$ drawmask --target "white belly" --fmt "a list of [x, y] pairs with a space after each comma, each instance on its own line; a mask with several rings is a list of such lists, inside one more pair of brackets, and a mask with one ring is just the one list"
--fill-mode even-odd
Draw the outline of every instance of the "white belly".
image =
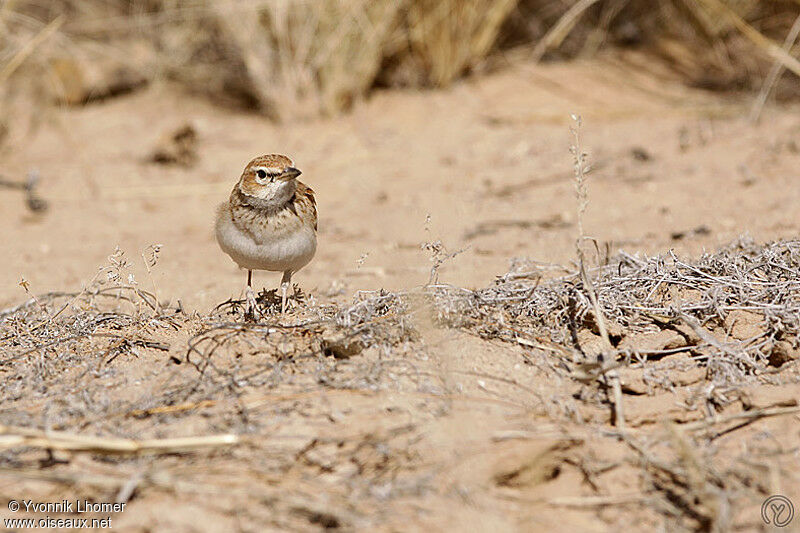
[[241, 267], [249, 270], [288, 271], [296, 272], [310, 262], [316, 252], [316, 235], [312, 228], [302, 227], [289, 233], [278, 235], [262, 237], [261, 242], [257, 242], [248, 234], [241, 231], [228, 216], [218, 218], [216, 226], [216, 237], [220, 247], [226, 253]]

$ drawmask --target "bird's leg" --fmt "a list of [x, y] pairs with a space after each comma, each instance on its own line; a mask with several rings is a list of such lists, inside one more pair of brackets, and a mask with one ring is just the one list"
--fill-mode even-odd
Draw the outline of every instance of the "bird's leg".
[[252, 270], [248, 270], [247, 279], [246, 295], [247, 307], [245, 314], [245, 318], [249, 320], [255, 320], [255, 313], [257, 305], [254, 293], [252, 287]]
[[289, 288], [291, 280], [292, 272], [291, 270], [286, 270], [283, 274], [281, 282], [281, 292], [282, 296], [281, 309], [281, 314], [284, 314], [287, 306], [287, 292]]

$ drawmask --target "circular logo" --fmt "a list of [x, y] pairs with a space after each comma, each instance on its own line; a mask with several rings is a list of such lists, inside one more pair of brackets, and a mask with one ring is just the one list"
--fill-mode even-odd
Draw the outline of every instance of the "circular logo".
[[773, 495], [766, 499], [761, 506], [761, 518], [767, 524], [771, 524], [777, 527], [785, 527], [791, 522], [794, 516], [794, 508], [792, 503], [787, 497], [780, 495]]

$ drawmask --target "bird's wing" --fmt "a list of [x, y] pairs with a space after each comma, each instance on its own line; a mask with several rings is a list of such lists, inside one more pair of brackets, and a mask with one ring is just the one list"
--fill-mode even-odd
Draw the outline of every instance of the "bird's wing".
[[310, 212], [315, 232], [318, 228], [318, 217], [314, 192], [311, 188], [300, 182], [297, 185], [296, 197], [297, 209], [301, 212]]

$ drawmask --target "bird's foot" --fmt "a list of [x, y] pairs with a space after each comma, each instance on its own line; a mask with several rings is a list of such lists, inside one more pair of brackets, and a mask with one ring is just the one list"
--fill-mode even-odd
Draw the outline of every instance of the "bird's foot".
[[245, 294], [247, 305], [245, 313], [245, 320], [250, 321], [256, 321], [257, 305], [255, 294], [251, 287], [248, 286]]
[[281, 315], [285, 314], [287, 310], [291, 309], [295, 304], [294, 300], [297, 296], [291, 296], [288, 294], [290, 286], [290, 283], [286, 282], [281, 284]]

